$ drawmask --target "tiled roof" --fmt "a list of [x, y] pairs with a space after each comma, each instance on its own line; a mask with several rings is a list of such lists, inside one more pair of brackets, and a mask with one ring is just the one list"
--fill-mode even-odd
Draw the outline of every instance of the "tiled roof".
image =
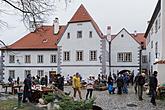
[[58, 40], [59, 39], [61, 38], [63, 33], [65, 29], [65, 26], [60, 26], [59, 33], [56, 35], [53, 34], [53, 26], [43, 26], [39, 28], [38, 31], [32, 32], [28, 34], [22, 38], [6, 48], [3, 49], [14, 49], [18, 50], [27, 49], [25, 50], [32, 49], [57, 49], [57, 44], [56, 44]]
[[157, 61], [153, 64], [165, 64], [165, 60], [158, 60], [160, 61]]
[[103, 35], [100, 29], [94, 20], [90, 15], [83, 5], [81, 4], [80, 6], [73, 16], [69, 22], [69, 23], [82, 22], [86, 22], [90, 21], [99, 35], [102, 39], [103, 37]]
[[141, 42], [145, 43], [143, 45], [145, 49], [146, 47], [146, 38], [143, 36], [146, 34], [142, 33], [137, 33], [136, 35], [132, 34], [137, 41], [141, 44]]

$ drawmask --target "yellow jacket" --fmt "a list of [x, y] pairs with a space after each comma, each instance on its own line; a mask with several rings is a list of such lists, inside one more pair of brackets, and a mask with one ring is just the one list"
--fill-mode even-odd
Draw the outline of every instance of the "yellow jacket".
[[80, 88], [81, 86], [80, 81], [80, 77], [73, 76], [72, 83], [73, 88]]

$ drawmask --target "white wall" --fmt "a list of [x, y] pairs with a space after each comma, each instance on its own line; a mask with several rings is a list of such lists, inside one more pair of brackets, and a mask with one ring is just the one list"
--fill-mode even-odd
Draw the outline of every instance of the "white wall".
[[[94, 66], [100, 66], [99, 68], [101, 67], [101, 63], [100, 62], [99, 57], [101, 54], [101, 48], [100, 44], [101, 44], [100, 40], [101, 40], [99, 36], [91, 23], [92, 22], [82, 22], [78, 23], [69, 23], [67, 28], [60, 41], [58, 44], [58, 46], [62, 46], [61, 56], [61, 62], [62, 72], [65, 76], [69, 72], [82, 72], [80, 73], [87, 74], [89, 73], [89, 70], [86, 69], [86, 67], [94, 65], [93, 66], [93, 68], [91, 67], [90, 73], [96, 73], [98, 74], [100, 71], [95, 72], [97, 71], [95, 70], [101, 70], [97, 68], [99, 67], [94, 68], [96, 67]], [[89, 58], [89, 54], [90, 50], [96, 50], [97, 52], [97, 61], [90, 61]], [[83, 61], [76, 61], [76, 51], [79, 50], [83, 50]], [[66, 51], [70, 51], [70, 61], [63, 61], [63, 52]], [[79, 69], [76, 71], [76, 69], [73, 69], [76, 68], [77, 68], [77, 66], [75, 67], [74, 68], [73, 67], [73, 65], [84, 65], [83, 70], [81, 67], [81, 71]], [[82, 38], [77, 38], [77, 31], [82, 31]], [[92, 38], [89, 38], [89, 31], [92, 31]], [[70, 39], [67, 39], [67, 33], [70, 32]], [[66, 64], [68, 67], [68, 65], [72, 66], [72, 68], [68, 69], [67, 70]], [[81, 75], [87, 77], [89, 76], [83, 75]]]
[[[3, 53], [4, 57], [3, 58], [5, 62], [4, 63], [4, 74], [5, 72], [4, 79], [5, 77], [4, 81], [7, 82], [9, 75], [9, 70], [15, 70], [15, 77], [16, 79], [19, 75], [21, 81], [24, 80], [25, 76], [25, 70], [31, 70], [31, 72], [32, 76], [36, 76], [37, 72], [37, 70], [44, 70], [44, 75], [46, 75], [46, 73], [49, 77], [49, 71], [57, 71], [57, 63], [51, 63], [50, 61], [51, 55], [57, 55], [57, 51], [56, 50], [42, 51], [37, 50], [35, 51], [5, 51], [5, 53]], [[37, 63], [37, 56], [39, 55], [43, 55], [44, 59], [43, 63]], [[15, 55], [15, 63], [9, 63], [9, 55]], [[31, 63], [25, 63], [25, 55], [31, 55]], [[18, 62], [17, 63], [17, 58], [20, 61]]]
[[[134, 70], [136, 74], [138, 72], [137, 70], [139, 65], [138, 62], [139, 64], [138, 57], [138, 52], [139, 48], [138, 47], [140, 46], [138, 42], [134, 40], [128, 32], [124, 29], [112, 40], [111, 47], [112, 52], [111, 50], [112, 57], [111, 55], [112, 59], [111, 57], [112, 63], [111, 61], [112, 66], [116, 66], [117, 67], [112, 67], [111, 71], [113, 72], [114, 69], [114, 72], [117, 72], [117, 70]], [[132, 52], [132, 62], [117, 62], [117, 53], [119, 53], [120, 52]], [[121, 37], [122, 33], [124, 36], [125, 37]], [[133, 66], [135, 67], [130, 67]]]

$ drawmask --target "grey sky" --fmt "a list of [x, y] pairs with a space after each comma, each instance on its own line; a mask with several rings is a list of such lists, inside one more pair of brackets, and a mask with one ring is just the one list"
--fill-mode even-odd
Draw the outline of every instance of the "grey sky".
[[[150, 20], [152, 14], [155, 8], [156, 4], [158, 0], [71, 0], [72, 2], [68, 4], [67, 9], [65, 9], [65, 7], [63, 3], [59, 3], [57, 10], [54, 15], [50, 16], [47, 24], [52, 24], [52, 22], [55, 17], [59, 17], [60, 23], [65, 25], [68, 22], [75, 12], [80, 5], [81, 4], [83, 4], [87, 10], [99, 26], [103, 33], [105, 34], [106, 32], [106, 27], [109, 25], [113, 26], [112, 27], [112, 34], [115, 34], [119, 32], [122, 28], [126, 28], [130, 33], [134, 32], [134, 30], [137, 30], [137, 32], [145, 32], [147, 25], [147, 21]], [[4, 41], [7, 45], [13, 43], [28, 33], [28, 31], [20, 20], [21, 20], [21, 18], [15, 15], [3, 15], [3, 17], [9, 24], [9, 28], [4, 29], [0, 31], [0, 40]]]

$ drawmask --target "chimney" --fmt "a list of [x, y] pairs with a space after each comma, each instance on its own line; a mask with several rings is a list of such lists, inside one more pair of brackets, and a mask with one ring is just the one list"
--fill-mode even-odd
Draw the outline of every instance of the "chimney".
[[110, 43], [111, 39], [111, 26], [107, 26], [107, 39]]
[[59, 30], [59, 22], [58, 18], [55, 18], [55, 20], [53, 20], [53, 24], [54, 32], [55, 35], [58, 34]]
[[137, 31], [135, 29], [134, 33], [135, 37], [137, 35]]

